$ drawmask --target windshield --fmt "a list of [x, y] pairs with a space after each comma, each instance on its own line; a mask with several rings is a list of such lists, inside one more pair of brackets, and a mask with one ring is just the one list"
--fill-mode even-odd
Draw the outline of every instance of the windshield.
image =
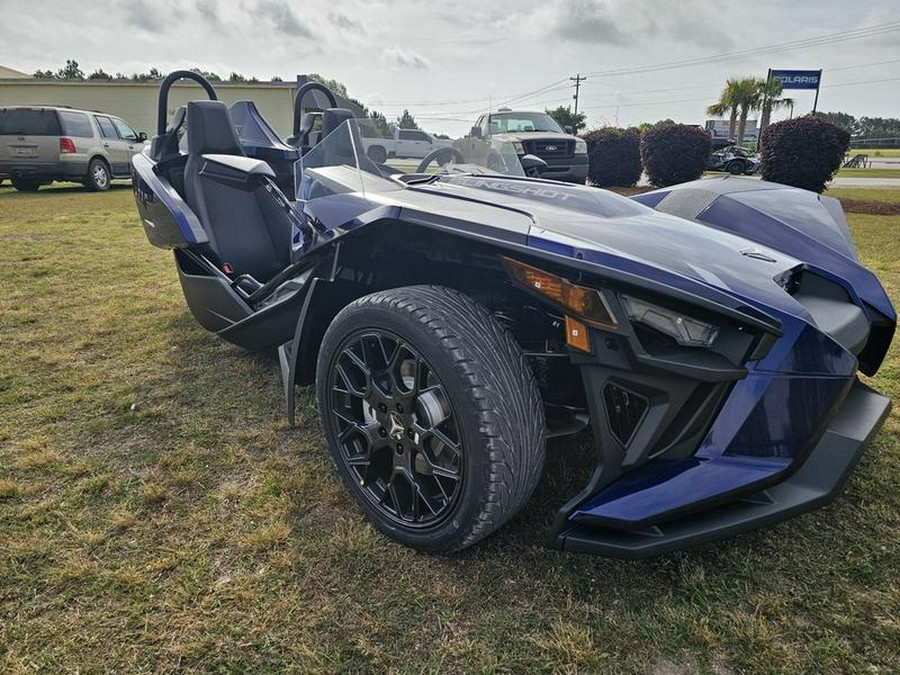
[[522, 165], [521, 145], [510, 141], [486, 139], [469, 136], [459, 139], [405, 140], [377, 135], [364, 120], [352, 119], [344, 122], [314, 145], [295, 165], [296, 198], [302, 200], [310, 200], [325, 196], [344, 193], [382, 192], [435, 181], [442, 176], [475, 175], [525, 177]]
[[536, 112], [509, 112], [507, 113], [494, 113], [489, 116], [490, 134], [509, 133], [520, 133], [541, 132], [564, 133], [557, 122], [547, 114]]

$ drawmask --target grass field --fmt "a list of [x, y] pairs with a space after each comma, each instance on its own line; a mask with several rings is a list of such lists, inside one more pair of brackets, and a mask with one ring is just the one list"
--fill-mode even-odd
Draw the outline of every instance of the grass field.
[[896, 178], [900, 179], [900, 168], [841, 168], [835, 175], [839, 177], [881, 178]]
[[876, 148], [851, 148], [848, 152], [852, 155], [861, 153], [864, 154], [868, 154], [872, 158], [900, 158], [900, 148], [884, 148], [880, 149]]
[[894, 204], [900, 203], [900, 189], [885, 187], [873, 187], [869, 188], [851, 187], [830, 187], [824, 194], [843, 200], [849, 200], [855, 202], [867, 202], [873, 205], [881, 203]]
[[[826, 509], [750, 535], [645, 562], [626, 562], [549, 551], [542, 546], [542, 527], [572, 486], [567, 460], [584, 462], [585, 438], [550, 444], [548, 472], [529, 508], [497, 535], [464, 553], [444, 559], [422, 555], [387, 542], [363, 519], [330, 470], [310, 391], [301, 394], [298, 430], [287, 428], [277, 362], [232, 347], [198, 328], [184, 305], [170, 255], [147, 245], [127, 187], [99, 195], [61, 187], [26, 196], [0, 187], [0, 263], [4, 269], [0, 337], [0, 673], [133, 672], [655, 673], [900, 672], [900, 419], [894, 411], [840, 498]], [[864, 260], [885, 283], [896, 304], [900, 297], [900, 216], [848, 215]], [[900, 340], [873, 385], [894, 397], [900, 396]], [[854, 191], [857, 201], [900, 198], [897, 190]]]

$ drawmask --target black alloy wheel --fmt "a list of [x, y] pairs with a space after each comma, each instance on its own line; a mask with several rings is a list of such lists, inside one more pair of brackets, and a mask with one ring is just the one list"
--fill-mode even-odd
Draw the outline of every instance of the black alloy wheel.
[[469, 546], [499, 528], [526, 503], [538, 481], [543, 466], [546, 437], [542, 399], [530, 365], [510, 333], [487, 309], [458, 291], [438, 286], [411, 286], [377, 292], [354, 301], [338, 313], [322, 339], [316, 377], [317, 400], [333, 463], [353, 498], [379, 530], [402, 544], [430, 552], [450, 552]]
[[462, 445], [459, 430], [444, 387], [426, 360], [408, 343], [386, 330], [371, 329], [351, 335], [345, 342], [331, 370], [331, 419], [343, 461], [364, 494], [384, 517], [410, 528], [425, 528], [436, 524], [452, 510], [463, 478]]

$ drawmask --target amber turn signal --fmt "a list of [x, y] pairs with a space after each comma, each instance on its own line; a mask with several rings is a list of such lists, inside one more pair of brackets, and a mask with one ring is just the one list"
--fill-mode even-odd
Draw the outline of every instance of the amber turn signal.
[[508, 257], [503, 257], [507, 270], [511, 277], [523, 286], [551, 300], [594, 325], [609, 328], [616, 328], [618, 324], [600, 291], [573, 284], [562, 278]]
[[569, 316], [565, 316], [566, 336], [566, 341], [568, 345], [578, 350], [585, 352], [590, 352], [590, 340], [587, 327], [584, 324]]

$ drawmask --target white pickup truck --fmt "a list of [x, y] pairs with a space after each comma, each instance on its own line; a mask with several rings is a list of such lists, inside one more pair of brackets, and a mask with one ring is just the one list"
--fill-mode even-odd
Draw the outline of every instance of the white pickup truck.
[[363, 144], [370, 159], [378, 163], [383, 163], [390, 158], [423, 158], [435, 149], [452, 146], [452, 141], [434, 138], [431, 134], [420, 130], [404, 129], [397, 129], [393, 138], [379, 138], [373, 137], [363, 138]]

